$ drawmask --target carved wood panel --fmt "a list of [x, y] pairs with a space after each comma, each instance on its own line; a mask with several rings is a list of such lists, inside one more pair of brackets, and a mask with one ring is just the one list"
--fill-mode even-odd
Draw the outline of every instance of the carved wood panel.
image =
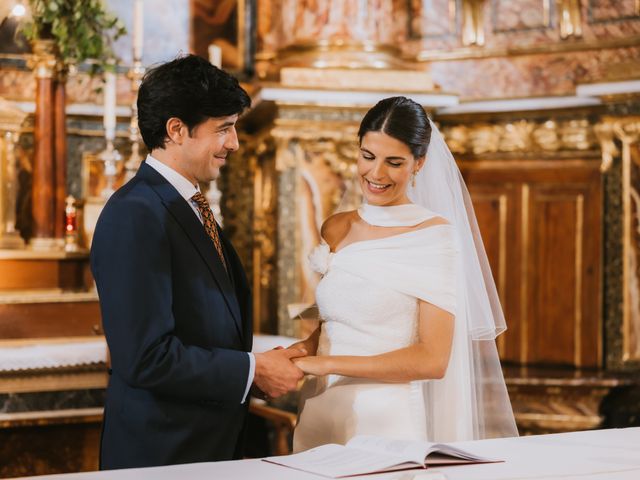
[[471, 193], [479, 225], [509, 329], [497, 342], [502, 360], [528, 364], [548, 364], [596, 367], [602, 365], [601, 288], [600, 270], [601, 258], [601, 199], [600, 176], [597, 162], [577, 160], [565, 161], [524, 161], [507, 164], [471, 162], [464, 162], [461, 166]]

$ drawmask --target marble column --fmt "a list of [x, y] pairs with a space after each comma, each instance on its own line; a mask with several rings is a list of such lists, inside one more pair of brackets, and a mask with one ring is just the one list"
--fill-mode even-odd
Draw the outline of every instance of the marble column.
[[[15, 249], [24, 247], [24, 241], [16, 230], [17, 173], [16, 162], [15, 147], [19, 137], [19, 132], [7, 130], [2, 133], [2, 140], [0, 147], [4, 144], [4, 148], [0, 157], [0, 249]], [[20, 128], [19, 124], [15, 127]]]
[[53, 41], [42, 40], [34, 43], [34, 71], [36, 80], [35, 139], [35, 151], [33, 169], [32, 198], [33, 236], [30, 242], [31, 248], [39, 250], [48, 250], [56, 247], [56, 204], [55, 200], [56, 187], [55, 157], [56, 153], [55, 130], [56, 121], [55, 114], [55, 79], [57, 63]]

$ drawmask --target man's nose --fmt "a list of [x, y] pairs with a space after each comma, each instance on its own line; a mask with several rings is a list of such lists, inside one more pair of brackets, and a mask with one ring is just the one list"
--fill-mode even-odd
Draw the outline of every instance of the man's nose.
[[234, 151], [238, 150], [239, 146], [238, 136], [235, 127], [232, 127], [230, 133], [227, 138], [225, 143], [224, 146], [228, 151]]

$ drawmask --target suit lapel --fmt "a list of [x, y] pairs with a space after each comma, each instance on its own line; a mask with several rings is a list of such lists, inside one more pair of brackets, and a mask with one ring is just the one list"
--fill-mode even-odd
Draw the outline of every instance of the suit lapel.
[[252, 328], [253, 320], [251, 290], [249, 287], [247, 278], [241, 261], [232, 245], [222, 231], [221, 233], [221, 239], [225, 253], [226, 258], [229, 265], [229, 270], [233, 277], [236, 296], [242, 313], [241, 317], [243, 322], [243, 331], [246, 351], [252, 351]]
[[137, 174], [146, 180], [158, 195], [167, 209], [183, 229], [203, 259], [219, 287], [235, 321], [239, 334], [243, 336], [240, 310], [232, 283], [212, 242], [196, 215], [187, 202], [166, 179], [151, 167], [143, 163]]

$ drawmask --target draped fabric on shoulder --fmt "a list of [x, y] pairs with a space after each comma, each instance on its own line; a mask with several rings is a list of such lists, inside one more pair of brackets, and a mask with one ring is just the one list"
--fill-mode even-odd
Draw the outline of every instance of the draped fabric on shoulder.
[[451, 225], [436, 225], [409, 232], [375, 240], [356, 242], [345, 247], [334, 255], [331, 264], [332, 268], [343, 270], [377, 284], [435, 305], [455, 315], [456, 306], [455, 279], [456, 253], [454, 233]]

